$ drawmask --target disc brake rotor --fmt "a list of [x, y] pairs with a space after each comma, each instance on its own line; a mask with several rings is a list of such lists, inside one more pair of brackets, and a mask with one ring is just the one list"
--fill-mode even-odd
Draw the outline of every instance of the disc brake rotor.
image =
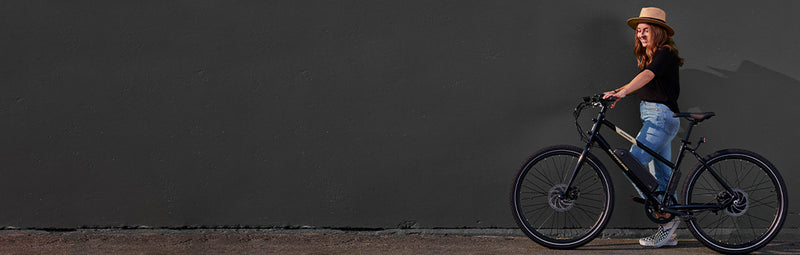
[[574, 203], [574, 199], [568, 198], [576, 196], [573, 193], [572, 195], [567, 193], [567, 184], [558, 184], [550, 188], [548, 195], [548, 202], [551, 208], [558, 212], [564, 212], [569, 210], [573, 207]]
[[747, 193], [739, 189], [732, 189], [734, 193], [733, 197], [725, 191], [719, 194], [719, 197], [724, 197], [728, 199], [733, 199], [733, 200], [730, 206], [724, 209], [724, 210], [728, 215], [737, 217], [745, 214], [749, 208], [750, 201], [749, 196]]

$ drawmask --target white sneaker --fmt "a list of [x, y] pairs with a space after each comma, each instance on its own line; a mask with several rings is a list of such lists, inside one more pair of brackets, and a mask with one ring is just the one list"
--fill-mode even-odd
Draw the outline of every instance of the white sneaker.
[[676, 232], [679, 222], [677, 218], [672, 221], [663, 225], [658, 228], [657, 232], [650, 236], [642, 238], [639, 241], [640, 245], [645, 246], [658, 248], [664, 246], [673, 246], [677, 245], [677, 237]]

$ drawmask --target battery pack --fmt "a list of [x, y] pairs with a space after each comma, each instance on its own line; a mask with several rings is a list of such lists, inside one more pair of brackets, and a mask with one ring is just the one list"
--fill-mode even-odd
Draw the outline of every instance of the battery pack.
[[641, 181], [650, 192], [654, 192], [658, 187], [658, 183], [654, 176], [650, 174], [649, 170], [645, 167], [628, 151], [620, 149], [616, 149], [614, 152], [616, 156], [620, 158], [625, 165], [636, 178]]

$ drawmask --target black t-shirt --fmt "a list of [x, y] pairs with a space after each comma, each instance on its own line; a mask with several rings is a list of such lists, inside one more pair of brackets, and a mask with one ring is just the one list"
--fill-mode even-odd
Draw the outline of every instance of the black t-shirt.
[[655, 76], [652, 80], [639, 90], [638, 94], [641, 100], [650, 102], [661, 103], [669, 107], [675, 113], [679, 112], [679, 108], [677, 102], [680, 90], [679, 77], [679, 58], [675, 53], [665, 46], [656, 51], [651, 62], [645, 69], [653, 72]]

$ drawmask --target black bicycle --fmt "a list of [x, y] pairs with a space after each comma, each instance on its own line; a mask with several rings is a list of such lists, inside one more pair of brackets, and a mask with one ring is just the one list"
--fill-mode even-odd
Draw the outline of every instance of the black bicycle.
[[[644, 210], [649, 219], [656, 223], [666, 223], [677, 217], [681, 217], [692, 234], [703, 244], [716, 251], [726, 253], [748, 253], [763, 247], [777, 235], [786, 218], [788, 203], [786, 187], [777, 169], [765, 158], [751, 151], [736, 149], [721, 150], [702, 158], [696, 151], [706, 139], [702, 137], [694, 148], [688, 140], [694, 126], [716, 115], [712, 112], [700, 113], [676, 113], [673, 117], [682, 117], [690, 122], [674, 164], [664, 158], [606, 119], [606, 113], [614, 101], [598, 95], [584, 98], [574, 112], [578, 129], [585, 143], [583, 148], [567, 145], [558, 145], [545, 148], [533, 154], [516, 173], [511, 193], [511, 208], [517, 224], [530, 239], [548, 248], [567, 249], [578, 247], [591, 241], [604, 229], [612, 213], [614, 202], [614, 191], [611, 179], [604, 165], [589, 151], [596, 146], [603, 150], [642, 193], [644, 197], [631, 197], [634, 201], [644, 204]], [[673, 169], [666, 190], [658, 190], [658, 181], [627, 150], [613, 149], [599, 131], [604, 125]], [[679, 166], [686, 152], [694, 155], [699, 162], [689, 174], [682, 191], [682, 203], [678, 203], [675, 192], [680, 176]], [[591, 128], [586, 134], [582, 131], [578, 119], [582, 110], [588, 107], [600, 108]]]

